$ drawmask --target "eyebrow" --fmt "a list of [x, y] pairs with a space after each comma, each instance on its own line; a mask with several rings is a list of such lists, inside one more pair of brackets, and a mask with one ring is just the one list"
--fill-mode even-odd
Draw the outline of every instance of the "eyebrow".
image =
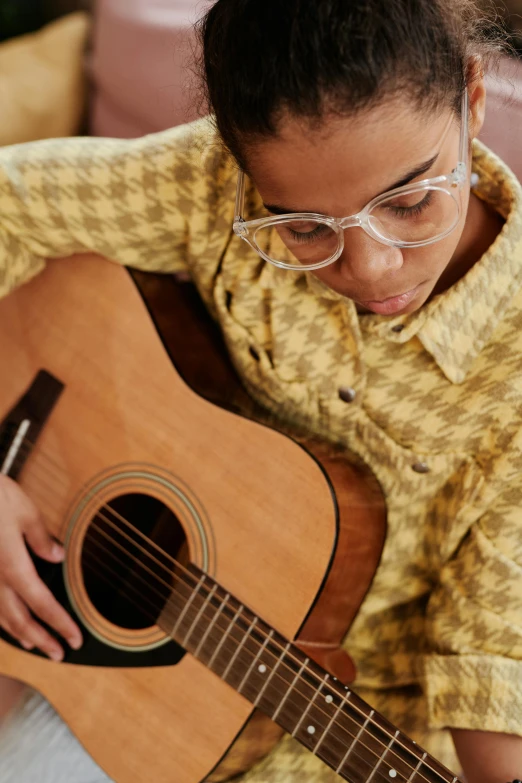
[[[430, 159], [417, 166], [396, 182], [383, 190], [379, 195], [403, 186], [425, 173], [432, 167], [440, 155], [438, 153]], [[270, 212], [277, 215], [288, 214], [292, 214], [302, 212], [314, 213], [314, 210], [292, 210], [279, 205], [267, 204], [263, 203], [264, 207]], [[315, 214], [322, 214], [316, 211], [315, 211]]]

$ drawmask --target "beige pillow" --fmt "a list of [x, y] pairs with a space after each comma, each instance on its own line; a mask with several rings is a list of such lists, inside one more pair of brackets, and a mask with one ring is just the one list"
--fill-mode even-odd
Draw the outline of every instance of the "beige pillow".
[[0, 146], [37, 139], [68, 136], [78, 132], [84, 109], [85, 91], [84, 51], [89, 29], [89, 16], [83, 12], [76, 12], [51, 23], [36, 33], [9, 40], [0, 45]]

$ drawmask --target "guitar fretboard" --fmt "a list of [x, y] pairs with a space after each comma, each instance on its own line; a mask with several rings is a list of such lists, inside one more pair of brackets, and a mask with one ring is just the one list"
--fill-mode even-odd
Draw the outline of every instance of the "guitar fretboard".
[[254, 705], [261, 710], [350, 783], [459, 783], [458, 778], [362, 700], [244, 606], [204, 573], [190, 565], [190, 574], [181, 574], [164, 608], [158, 623], [172, 638]]

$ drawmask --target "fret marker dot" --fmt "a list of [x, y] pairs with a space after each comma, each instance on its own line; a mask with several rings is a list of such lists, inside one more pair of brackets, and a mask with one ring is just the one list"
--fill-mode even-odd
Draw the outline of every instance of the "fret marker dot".
[[260, 666], [259, 664], [258, 671], [261, 673], [265, 673], [267, 669], [266, 665], [262, 664]]
[[331, 703], [333, 702], [333, 696], [331, 695], [327, 695], [325, 698], [326, 703], [330, 704]]
[[395, 778], [397, 775], [397, 771], [394, 769], [390, 769], [389, 771], [389, 775], [391, 778]]
[[312, 735], [314, 734], [316, 730], [314, 726], [311, 725], [307, 727], [307, 729], [308, 733]]

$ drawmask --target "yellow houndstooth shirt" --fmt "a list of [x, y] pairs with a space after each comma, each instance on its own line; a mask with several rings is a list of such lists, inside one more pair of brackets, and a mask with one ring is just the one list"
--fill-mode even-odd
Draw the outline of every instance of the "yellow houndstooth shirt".
[[[458, 767], [446, 726], [522, 734], [522, 195], [520, 185], [506, 167], [478, 142], [474, 149], [475, 191], [507, 219], [501, 234], [480, 261], [456, 285], [413, 314], [394, 318], [372, 315], [358, 316], [352, 302], [330, 291], [310, 275], [282, 271], [266, 264], [232, 233], [236, 171], [206, 119], [193, 124], [135, 140], [68, 139], [0, 149], [0, 297], [41, 270], [47, 258], [94, 250], [119, 263], [164, 272], [189, 270], [213, 316], [220, 322], [232, 358], [250, 393], [265, 406], [356, 453], [371, 466], [385, 493], [388, 511], [388, 534], [380, 568], [345, 643], [358, 666], [357, 690], [370, 703], [452, 768]], [[334, 780], [334, 774], [287, 737], [270, 756], [241, 778], [246, 783], [296, 783]], [[261, 204], [252, 188], [248, 194], [248, 215], [255, 216]], [[354, 390], [351, 403], [339, 397], [341, 386]]]

